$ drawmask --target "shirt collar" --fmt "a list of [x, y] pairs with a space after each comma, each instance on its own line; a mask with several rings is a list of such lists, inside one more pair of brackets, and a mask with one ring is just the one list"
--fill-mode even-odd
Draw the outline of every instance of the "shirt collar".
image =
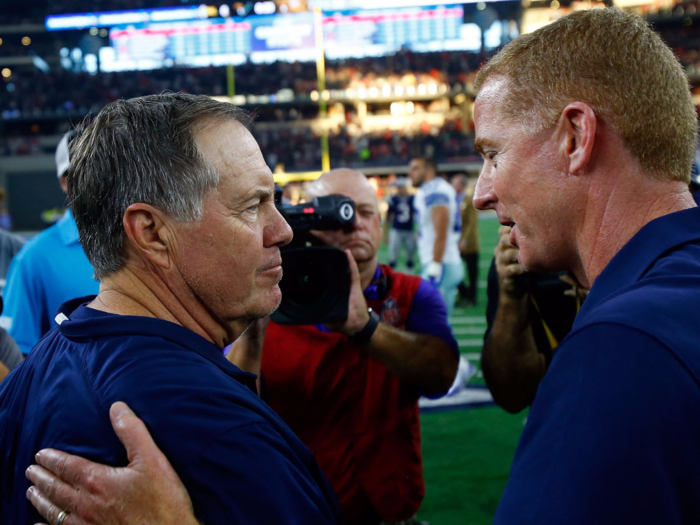
[[154, 336], [193, 351], [214, 364], [229, 375], [233, 376], [250, 388], [254, 390], [256, 375], [241, 370], [226, 359], [219, 347], [192, 331], [178, 324], [166, 320], [141, 316], [129, 316], [112, 314], [87, 308], [86, 304], [95, 299], [94, 295], [70, 300], [60, 306], [56, 320], [59, 324], [59, 332], [72, 339], [88, 339], [93, 337], [116, 336]]
[[372, 300], [380, 300], [382, 295], [383, 295], [383, 291], [386, 287], [386, 279], [383, 273], [379, 264], [377, 264], [376, 270], [371, 282], [370, 283], [363, 293], [364, 293], [365, 298]]
[[640, 280], [661, 256], [678, 246], [694, 241], [700, 240], [700, 208], [694, 207], [660, 217], [648, 223], [638, 232], [628, 242], [612, 259], [597, 278], [576, 319], [583, 317], [598, 304], [604, 301], [612, 295]]
[[77, 243], [79, 243], [79, 233], [74, 218], [70, 209], [67, 209], [61, 218], [56, 224], [61, 241], [66, 245]]

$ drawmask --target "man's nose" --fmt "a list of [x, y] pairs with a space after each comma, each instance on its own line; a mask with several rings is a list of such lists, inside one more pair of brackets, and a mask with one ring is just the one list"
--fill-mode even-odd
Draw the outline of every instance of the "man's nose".
[[475, 208], [480, 210], [495, 209], [497, 201], [493, 186], [493, 177], [492, 173], [486, 171], [486, 169], [482, 169], [476, 184], [474, 193], [473, 202]]
[[264, 243], [268, 246], [278, 245], [279, 246], [283, 246], [291, 242], [293, 235], [292, 230], [288, 223], [277, 209], [275, 207], [273, 218], [265, 233], [267, 238], [268, 238], [270, 242]]

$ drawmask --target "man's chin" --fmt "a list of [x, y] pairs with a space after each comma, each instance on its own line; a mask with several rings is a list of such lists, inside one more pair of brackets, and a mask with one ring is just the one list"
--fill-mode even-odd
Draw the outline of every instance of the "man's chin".
[[521, 248], [518, 254], [518, 261], [528, 272], [537, 273], [545, 273], [562, 271], [564, 268], [556, 264], [552, 261], [540, 260], [528, 256], [527, 252]]
[[281, 291], [278, 284], [266, 293], [266, 295], [249, 308], [246, 313], [246, 317], [250, 319], [256, 319], [265, 317], [271, 314], [278, 309], [281, 303], [282, 299]]
[[353, 257], [358, 264], [371, 260], [375, 254], [363, 244], [356, 246], [349, 248]]

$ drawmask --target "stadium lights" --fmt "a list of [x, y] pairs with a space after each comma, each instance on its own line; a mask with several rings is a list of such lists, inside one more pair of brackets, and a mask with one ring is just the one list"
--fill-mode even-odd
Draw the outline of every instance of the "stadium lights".
[[411, 85], [412, 86], [408, 86], [407, 90], [407, 94], [408, 96], [412, 96], [415, 95], [416, 90], [415, 86]]
[[327, 90], [323, 90], [322, 95], [323, 100], [328, 101], [330, 98], [330, 92]]
[[378, 88], [374, 87], [373, 87], [369, 89], [369, 94], [372, 98], [376, 98], [379, 94], [379, 92]]
[[434, 95], [435, 94], [437, 93], [437, 85], [433, 83], [431, 83], [428, 87], [428, 89], [429, 93]]
[[418, 87], [418, 94], [421, 95], [425, 95], [427, 92], [427, 88], [425, 84], [420, 84]]
[[403, 86], [398, 85], [396, 86], [395, 87], [395, 94], [398, 96], [402, 96], [404, 91]]
[[1, 73], [4, 78], [8, 78], [10, 77], [12, 73], [10, 69], [8, 68], [3, 68]]
[[27, 36], [26, 36], [22, 38], [21, 41], [23, 45], [28, 46], [31, 44], [31, 38]]
[[387, 84], [385, 84], [382, 88], [382, 95], [386, 97], [390, 96], [391, 92], [391, 87]]
[[315, 102], [319, 100], [319, 95], [318, 91], [315, 90], [311, 92], [310, 95], [311, 100]]
[[366, 98], [367, 92], [366, 88], [363, 87], [358, 89], [358, 94], [359, 98], [363, 99]]

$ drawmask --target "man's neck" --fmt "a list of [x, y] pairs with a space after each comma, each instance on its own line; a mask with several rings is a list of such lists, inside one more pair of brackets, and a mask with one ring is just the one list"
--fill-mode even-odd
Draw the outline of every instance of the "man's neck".
[[[178, 324], [191, 330], [211, 342], [223, 348], [227, 344], [239, 336], [247, 326], [246, 322], [235, 329], [236, 333], [231, 335], [231, 328], [224, 327], [217, 323], [206, 310], [202, 307], [194, 296], [185, 301], [175, 295], [166, 283], [143, 272], [126, 267], [101, 280], [99, 294], [88, 306], [94, 309], [118, 315], [129, 315], [158, 318]], [[191, 304], [189, 308], [185, 303]]]
[[358, 263], [358, 268], [360, 273], [361, 287], [363, 291], [369, 286], [373, 279], [378, 265], [378, 261], [376, 255], [372, 260], [365, 262]]
[[622, 178], [619, 184], [603, 184], [599, 187], [592, 187], [583, 225], [579, 232], [577, 244], [579, 248], [580, 260], [580, 268], [574, 272], [585, 287], [590, 288], [597, 277], [629, 240], [647, 224], [657, 218], [695, 206], [691, 195], [683, 183], [677, 182], [631, 179]]

